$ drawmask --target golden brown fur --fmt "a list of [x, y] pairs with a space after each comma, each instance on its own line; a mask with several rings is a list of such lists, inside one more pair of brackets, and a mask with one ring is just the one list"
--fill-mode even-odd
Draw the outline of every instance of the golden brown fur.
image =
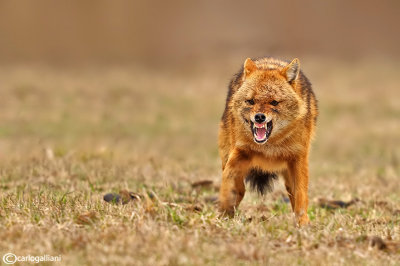
[[[300, 65], [297, 58], [290, 63], [272, 58], [262, 58], [254, 60], [247, 59], [243, 67], [234, 77], [230, 84], [224, 113], [220, 123], [219, 140], [219, 150], [222, 163], [223, 174], [220, 192], [220, 207], [222, 211], [231, 215], [238, 206], [245, 194], [245, 179], [251, 172], [252, 178], [267, 178], [277, 173], [283, 176], [293, 210], [299, 225], [307, 224], [309, 220], [307, 215], [308, 197], [308, 158], [311, 139], [314, 133], [317, 114], [317, 103], [309, 81], [300, 70]], [[264, 118], [266, 122], [260, 123], [256, 122]], [[256, 172], [260, 176], [253, 176]], [[269, 128], [265, 130], [260, 127]]]

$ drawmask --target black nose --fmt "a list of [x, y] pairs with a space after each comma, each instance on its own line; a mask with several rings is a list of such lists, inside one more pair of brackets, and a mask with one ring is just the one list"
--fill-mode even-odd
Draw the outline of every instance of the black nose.
[[257, 123], [261, 123], [265, 122], [266, 118], [266, 116], [262, 113], [258, 113], [256, 114], [255, 115], [255, 120]]

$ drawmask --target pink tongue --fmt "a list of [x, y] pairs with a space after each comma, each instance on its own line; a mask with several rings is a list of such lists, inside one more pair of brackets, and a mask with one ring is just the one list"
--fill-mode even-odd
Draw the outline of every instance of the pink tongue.
[[257, 128], [256, 131], [257, 139], [261, 140], [265, 138], [266, 133], [266, 129], [264, 128]]

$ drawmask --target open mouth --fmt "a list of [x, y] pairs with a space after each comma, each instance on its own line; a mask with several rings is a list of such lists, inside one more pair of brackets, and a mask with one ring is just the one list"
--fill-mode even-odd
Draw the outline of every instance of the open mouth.
[[251, 126], [254, 138], [254, 141], [259, 144], [261, 144], [265, 143], [268, 139], [272, 131], [273, 126], [272, 123], [272, 119], [271, 121], [259, 124], [260, 123], [255, 123], [251, 122]]

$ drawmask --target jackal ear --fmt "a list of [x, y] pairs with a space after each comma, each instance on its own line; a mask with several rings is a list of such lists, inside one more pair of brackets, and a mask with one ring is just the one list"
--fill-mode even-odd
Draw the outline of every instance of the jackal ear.
[[291, 83], [296, 80], [299, 74], [300, 70], [300, 64], [299, 59], [295, 58], [293, 61], [283, 68], [281, 72], [283, 76], [285, 76], [289, 83]]
[[247, 58], [244, 63], [244, 74], [243, 78], [244, 78], [257, 69], [257, 67], [253, 60], [249, 58]]

